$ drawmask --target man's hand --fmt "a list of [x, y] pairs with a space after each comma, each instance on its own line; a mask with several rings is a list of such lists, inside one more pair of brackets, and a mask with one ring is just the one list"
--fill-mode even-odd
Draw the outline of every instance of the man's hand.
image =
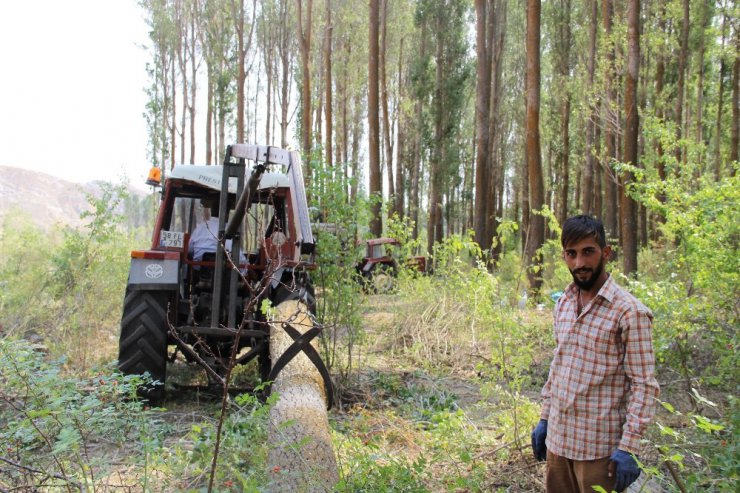
[[616, 473], [616, 481], [614, 489], [618, 492], [622, 492], [639, 477], [641, 471], [633, 455], [618, 448], [611, 456], [608, 466], [608, 471], [609, 477], [613, 477]]
[[548, 421], [542, 418], [532, 432], [531, 436], [533, 453], [536, 460], [541, 461], [545, 461], [547, 448], [545, 442], [547, 434], [547, 425]]

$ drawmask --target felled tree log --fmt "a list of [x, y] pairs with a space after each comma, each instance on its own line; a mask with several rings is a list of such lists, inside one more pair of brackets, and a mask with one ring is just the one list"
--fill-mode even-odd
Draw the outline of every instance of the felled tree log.
[[[327, 410], [327, 397], [322, 378], [312, 362], [301, 352], [277, 374], [272, 385], [272, 392], [280, 395], [270, 414], [269, 439], [271, 446], [268, 456], [268, 473], [272, 480], [270, 488], [274, 492], [330, 492], [338, 480], [338, 470], [330, 435]], [[313, 324], [305, 305], [296, 300], [289, 300], [278, 305], [275, 321], [270, 324], [270, 356], [273, 364], [294, 341], [282, 328], [282, 322], [287, 321], [302, 334], [311, 329]], [[318, 350], [316, 338], [311, 342]]]

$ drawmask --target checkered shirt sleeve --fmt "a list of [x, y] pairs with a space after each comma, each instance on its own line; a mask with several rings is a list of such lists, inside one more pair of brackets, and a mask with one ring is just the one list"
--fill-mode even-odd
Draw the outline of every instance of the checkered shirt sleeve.
[[608, 456], [617, 448], [636, 454], [640, 452], [640, 441], [655, 412], [655, 402], [659, 389], [654, 373], [654, 357], [652, 345], [652, 314], [644, 305], [620, 287], [609, 277], [595, 298], [577, 315], [577, 288], [573, 283], [558, 301], [554, 311], [554, 329], [556, 345], [548, 379], [542, 391], [543, 403], [541, 417], [548, 420], [547, 448], [555, 454], [575, 460], [591, 460]]

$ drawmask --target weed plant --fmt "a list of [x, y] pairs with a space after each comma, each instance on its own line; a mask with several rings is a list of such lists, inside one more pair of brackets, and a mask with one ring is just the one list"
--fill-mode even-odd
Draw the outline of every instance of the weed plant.
[[[0, 340], [0, 441], [4, 446], [0, 454], [0, 484], [2, 488], [46, 488], [56, 491], [93, 491], [116, 485], [130, 488], [132, 482], [145, 489], [151, 473], [150, 462], [152, 456], [159, 448], [163, 429], [154, 412], [135, 399], [136, 389], [146, 381], [140, 377], [120, 375], [108, 369], [101, 369], [94, 377], [78, 378], [61, 374], [62, 361], [48, 361], [41, 348], [22, 341], [7, 338]], [[123, 480], [119, 472], [133, 466], [139, 473], [133, 478], [127, 473]]]
[[121, 303], [126, 283], [130, 249], [142, 241], [141, 230], [124, 230], [118, 209], [126, 196], [124, 185], [102, 184], [99, 196], [87, 195], [90, 210], [80, 214], [85, 225], [78, 229], [67, 227], [45, 233], [22, 218], [6, 219], [0, 237], [0, 322], [6, 334], [23, 337], [46, 346], [53, 356], [65, 359], [75, 372], [109, 361], [116, 350]]

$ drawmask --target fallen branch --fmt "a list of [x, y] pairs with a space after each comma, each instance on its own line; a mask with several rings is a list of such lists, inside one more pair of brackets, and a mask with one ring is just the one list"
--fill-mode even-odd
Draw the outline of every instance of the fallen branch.
[[524, 434], [519, 437], [512, 440], [500, 446], [495, 449], [482, 452], [475, 457], [476, 461], [477, 460], [493, 455], [499, 451], [507, 448], [518, 443], [528, 436]]

